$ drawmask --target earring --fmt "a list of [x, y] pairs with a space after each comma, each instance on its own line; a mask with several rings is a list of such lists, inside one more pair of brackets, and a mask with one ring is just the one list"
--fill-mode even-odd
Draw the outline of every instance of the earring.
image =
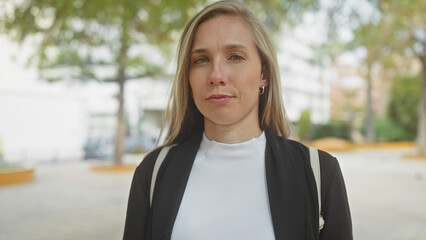
[[259, 88], [259, 94], [262, 95], [264, 94], [265, 90], [265, 86], [263, 86]]

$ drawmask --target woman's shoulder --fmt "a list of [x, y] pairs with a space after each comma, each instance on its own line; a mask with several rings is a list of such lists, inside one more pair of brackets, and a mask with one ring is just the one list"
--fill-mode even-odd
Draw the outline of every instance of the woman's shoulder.
[[[329, 168], [334, 169], [338, 163], [337, 159], [331, 154], [325, 151], [318, 149], [317, 148], [320, 160], [321, 170], [324, 168]], [[297, 141], [288, 139], [289, 144], [295, 149], [300, 149], [298, 150], [305, 152], [309, 157], [309, 147], [302, 143]]]
[[[295, 156], [299, 158], [304, 158], [308, 163], [309, 157], [309, 147], [302, 143], [298, 141], [281, 137], [277, 135], [272, 132], [268, 132], [267, 137], [269, 134], [270, 144], [277, 144], [276, 148], [277, 147], [283, 149], [290, 152]], [[338, 163], [337, 159], [329, 153], [318, 149], [319, 154], [321, 169], [325, 168], [330, 169], [334, 169]]]
[[[336, 157], [329, 153], [322, 150], [318, 149], [317, 148], [320, 162], [320, 166], [321, 180], [323, 182], [323, 186], [328, 186], [338, 179], [340, 182], [342, 178], [341, 168], [339, 162]], [[287, 140], [290, 145], [295, 149], [299, 149], [299, 150], [304, 152], [305, 158], [305, 164], [310, 165], [309, 147], [297, 141], [291, 140]]]
[[[323, 190], [323, 194], [329, 192], [330, 187], [334, 184], [340, 184], [344, 182], [339, 162], [336, 157], [329, 153], [325, 151], [318, 149], [319, 158], [320, 162], [320, 167], [321, 183]], [[305, 166], [311, 166], [309, 152], [309, 147], [297, 141], [291, 140], [287, 140], [288, 144], [292, 146], [293, 150], [300, 149], [297, 151], [303, 151], [303, 155], [306, 157], [303, 157]]]
[[163, 147], [161, 146], [159, 147], [157, 147], [146, 154], [143, 158], [141, 162], [137, 167], [135, 171], [135, 173], [140, 174], [144, 174], [148, 172], [152, 172], [153, 167], [154, 169], [155, 162], [159, 154]]
[[172, 144], [174, 145], [162, 146], [157, 147], [146, 154], [145, 157], [143, 157], [142, 161], [138, 166], [136, 169], [136, 172], [144, 172], [144, 173], [148, 172], [152, 172], [152, 168], [153, 169], [158, 158], [162, 150], [167, 147], [168, 149], [168, 151], [164, 157], [166, 157], [168, 153], [169, 152], [173, 152], [172, 148], [173, 148], [178, 144]]

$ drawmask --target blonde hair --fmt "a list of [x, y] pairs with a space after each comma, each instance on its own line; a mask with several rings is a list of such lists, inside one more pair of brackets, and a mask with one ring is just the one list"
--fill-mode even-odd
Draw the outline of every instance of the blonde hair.
[[263, 76], [267, 79], [268, 85], [265, 89], [265, 93], [260, 95], [259, 104], [259, 122], [261, 130], [267, 128], [286, 139], [289, 135], [291, 130], [291, 125], [285, 113], [283, 104], [280, 78], [276, 55], [276, 51], [262, 24], [251, 11], [245, 8], [241, 3], [234, 1], [219, 1], [208, 6], [199, 12], [186, 26], [181, 36], [178, 48], [177, 57], [177, 68], [175, 77], [170, 95], [168, 108], [165, 110], [161, 133], [168, 124], [168, 132], [165, 138], [163, 145], [168, 145], [181, 142], [194, 132], [204, 129], [204, 118], [197, 108], [192, 97], [189, 82], [190, 58], [190, 54], [194, 37], [197, 29], [200, 24], [212, 18], [222, 15], [230, 15], [239, 17], [246, 22], [251, 31], [260, 56]]

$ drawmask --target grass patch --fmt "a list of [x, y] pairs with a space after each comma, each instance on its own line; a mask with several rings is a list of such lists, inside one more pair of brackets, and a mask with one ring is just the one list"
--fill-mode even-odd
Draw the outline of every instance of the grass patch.
[[21, 170], [25, 168], [16, 165], [10, 164], [0, 163], [0, 172], [5, 172], [17, 170]]

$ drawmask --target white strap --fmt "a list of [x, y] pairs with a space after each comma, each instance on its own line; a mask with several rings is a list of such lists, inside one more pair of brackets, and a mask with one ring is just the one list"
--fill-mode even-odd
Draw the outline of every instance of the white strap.
[[320, 166], [318, 150], [314, 148], [310, 147], [309, 146], [310, 157], [310, 161], [311, 165], [314, 175], [316, 183], [317, 189], [318, 198], [319, 212], [319, 230], [321, 230], [322, 229], [324, 224], [324, 220], [321, 214], [321, 181]]
[[150, 191], [150, 207], [152, 204], [153, 194], [157, 177], [158, 172], [168, 152], [171, 148], [175, 146], [176, 145], [171, 145], [163, 147], [158, 156], [155, 162], [154, 168], [153, 169], [151, 182]]

